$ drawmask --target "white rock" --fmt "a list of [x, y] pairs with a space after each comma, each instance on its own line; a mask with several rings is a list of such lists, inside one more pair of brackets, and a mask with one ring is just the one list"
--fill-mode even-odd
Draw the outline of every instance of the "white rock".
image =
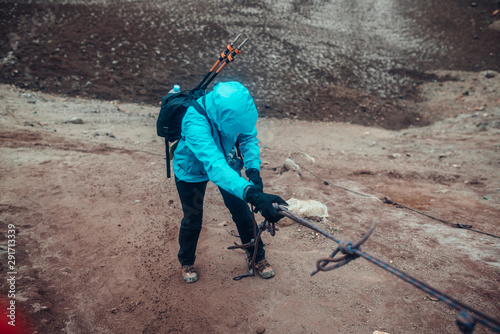
[[296, 162], [289, 158], [287, 158], [284, 163], [283, 165], [282, 172], [287, 171], [294, 171], [298, 173], [300, 175], [302, 175], [302, 171], [299, 165], [295, 163]]
[[314, 200], [299, 200], [294, 198], [290, 198], [292, 199], [287, 200], [288, 205], [288, 210], [294, 214], [302, 218], [306, 218], [320, 221], [324, 218], [329, 217], [328, 212], [326, 205], [318, 201]]
[[78, 124], [82, 124], [84, 123], [82, 119], [80, 118], [72, 118], [63, 122], [65, 123]]

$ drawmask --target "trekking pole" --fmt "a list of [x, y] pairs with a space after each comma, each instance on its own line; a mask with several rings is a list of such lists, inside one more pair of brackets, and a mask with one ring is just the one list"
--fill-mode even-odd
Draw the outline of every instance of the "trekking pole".
[[227, 57], [220, 67], [217, 70], [208, 80], [201, 88], [206, 89], [207, 87], [213, 80], [224, 67], [229, 63], [233, 61], [236, 55], [241, 53], [241, 49], [243, 46], [248, 40], [248, 38], [246, 38], [240, 45], [231, 52], [231, 54], [227, 55]]
[[216, 62], [205, 76], [201, 81], [196, 87], [196, 88], [200, 88], [203, 84], [208, 78], [220, 63], [222, 60], [226, 59], [227, 55], [234, 51], [233, 44], [238, 40], [241, 35], [241, 33], [236, 36], [236, 37], [233, 41], [228, 44], [225, 50], [221, 54]]

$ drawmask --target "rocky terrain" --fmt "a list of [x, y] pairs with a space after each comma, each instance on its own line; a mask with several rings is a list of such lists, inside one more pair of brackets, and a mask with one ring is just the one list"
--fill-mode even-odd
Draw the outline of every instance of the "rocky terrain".
[[[289, 198], [318, 200], [328, 207], [329, 218], [315, 223], [343, 240], [358, 241], [376, 221], [377, 227], [362, 249], [493, 318], [500, 318], [500, 241], [500, 88], [497, 2], [421, 1], [416, 4], [378, 0], [354, 4], [349, 1], [210, 1], [202, 2], [90, 2], [78, 1], [23, 3], [2, 2], [0, 20], [0, 186], [0, 273], [1, 332], [15, 333], [5, 314], [9, 301], [16, 300], [16, 333], [373, 333], [460, 333], [455, 324], [456, 311], [361, 258], [339, 269], [311, 276], [317, 259], [330, 255], [336, 244], [285, 217], [276, 236], [264, 235], [268, 257], [278, 275], [269, 281], [254, 277], [233, 282], [232, 278], [246, 271], [243, 251], [227, 250], [235, 241], [234, 226], [215, 186], [209, 184], [205, 205], [205, 219], [197, 259], [200, 281], [189, 286], [182, 281], [176, 256], [180, 206], [173, 180], [165, 177], [164, 144], [154, 131], [159, 99], [175, 82], [186, 88], [197, 84], [226, 43], [239, 32], [252, 37], [242, 53], [216, 80], [239, 80], [253, 92], [261, 116], [258, 123], [265, 191]], [[15, 234], [15, 264], [8, 263], [8, 239]], [[15, 269], [15, 299], [9, 297], [8, 273]], [[288, 157], [301, 167], [301, 173], [282, 168]], [[475, 334], [492, 332], [477, 324]], [[457, 224], [472, 225], [472, 229], [456, 228]]]

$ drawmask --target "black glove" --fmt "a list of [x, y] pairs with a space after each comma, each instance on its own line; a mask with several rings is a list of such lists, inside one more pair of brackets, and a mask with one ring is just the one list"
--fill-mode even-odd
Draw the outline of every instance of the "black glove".
[[261, 191], [263, 191], [263, 184], [261, 176], [260, 178], [260, 173], [257, 169], [253, 168], [251, 168], [245, 171], [245, 173], [246, 175], [253, 184], [259, 187], [260, 187]]
[[247, 202], [253, 205], [257, 210], [261, 212], [262, 216], [270, 223], [274, 223], [280, 220], [283, 216], [273, 207], [273, 203], [288, 205], [282, 198], [276, 195], [268, 194], [262, 192], [261, 188], [255, 185], [247, 187], [246, 192], [245, 198]]

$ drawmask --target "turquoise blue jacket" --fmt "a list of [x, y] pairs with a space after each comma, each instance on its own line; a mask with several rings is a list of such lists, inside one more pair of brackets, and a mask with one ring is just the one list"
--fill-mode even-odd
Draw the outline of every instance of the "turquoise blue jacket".
[[260, 171], [260, 161], [256, 125], [258, 114], [253, 99], [247, 89], [237, 81], [216, 84], [213, 91], [206, 94], [204, 106], [202, 97], [196, 101], [204, 107], [211, 122], [193, 108], [189, 107], [183, 119], [181, 138], [175, 151], [173, 162], [173, 169], [176, 176], [179, 180], [187, 182], [200, 182], [209, 180], [230, 193], [242, 199], [245, 187], [254, 184], [241, 176], [228, 165], [227, 156], [234, 146], [239, 136], [239, 148], [244, 158], [243, 162], [246, 169], [254, 168]]

